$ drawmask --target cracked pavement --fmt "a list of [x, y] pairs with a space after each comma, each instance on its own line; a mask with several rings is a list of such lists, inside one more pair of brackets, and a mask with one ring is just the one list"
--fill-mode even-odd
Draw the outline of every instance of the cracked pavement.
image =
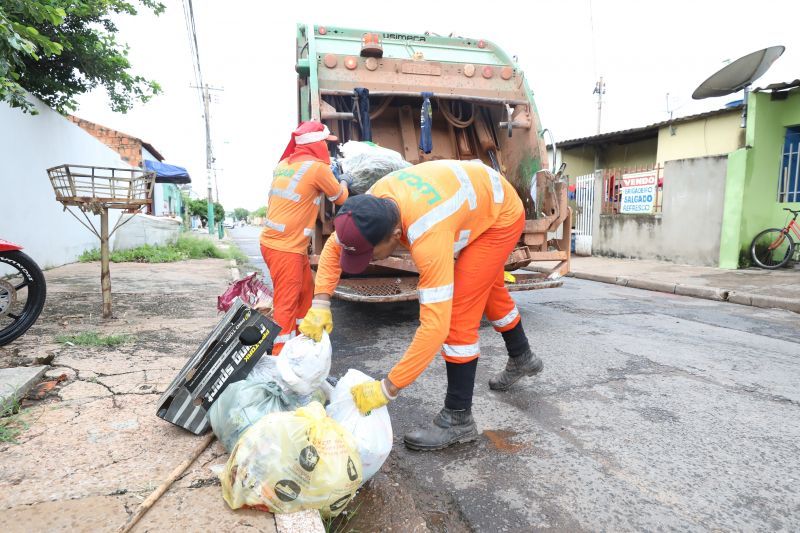
[[[31, 364], [38, 358], [52, 358], [46, 378], [67, 377], [44, 400], [30, 405], [22, 415], [28, 427], [18, 438], [18, 444], [0, 442], [0, 530], [5, 531], [115, 531], [139, 505], [197, 445], [200, 439], [155, 417], [157, 399], [218, 320], [216, 298], [231, 282], [228, 261], [211, 259], [157, 265], [124, 263], [111, 266], [114, 318], [105, 322], [100, 316], [99, 264], [74, 264], [47, 271], [48, 293], [46, 308], [37, 323], [21, 340], [0, 349], [0, 366]], [[272, 514], [254, 511], [231, 511], [222, 499], [219, 484], [209, 467], [227, 460], [223, 447], [215, 441], [141, 520], [134, 531], [164, 531], [178, 526], [189, 530], [250, 531], [275, 532]], [[131, 342], [112, 348], [58, 345], [56, 335], [84, 332], [133, 335]]]

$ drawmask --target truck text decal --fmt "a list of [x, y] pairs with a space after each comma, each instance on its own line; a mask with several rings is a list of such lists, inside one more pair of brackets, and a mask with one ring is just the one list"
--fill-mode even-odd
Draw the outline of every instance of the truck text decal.
[[422, 42], [426, 42], [426, 37], [418, 35], [410, 35], [391, 33], [383, 33], [382, 37], [385, 39], [392, 39], [409, 41]]
[[399, 180], [417, 189], [421, 195], [433, 195], [428, 201], [428, 205], [432, 205], [441, 200], [442, 198], [433, 186], [420, 176], [403, 170], [401, 170], [391, 173]]

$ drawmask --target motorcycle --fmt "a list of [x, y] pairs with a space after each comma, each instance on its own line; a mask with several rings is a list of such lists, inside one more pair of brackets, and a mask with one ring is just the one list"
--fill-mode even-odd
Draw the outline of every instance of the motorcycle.
[[35, 322], [43, 309], [46, 297], [46, 285], [44, 275], [42, 271], [33, 259], [21, 251], [22, 247], [13, 243], [0, 239], [0, 346], [6, 345], [24, 334]]

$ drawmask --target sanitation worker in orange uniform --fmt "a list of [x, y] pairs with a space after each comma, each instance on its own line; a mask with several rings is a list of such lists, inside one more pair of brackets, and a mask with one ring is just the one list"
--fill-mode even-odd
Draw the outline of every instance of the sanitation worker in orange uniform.
[[521, 236], [524, 224], [524, 208], [516, 192], [503, 176], [479, 162], [441, 160], [428, 162], [390, 173], [375, 184], [367, 194], [352, 197], [345, 202], [334, 220], [335, 232], [325, 245], [317, 272], [314, 301], [300, 328], [301, 333], [319, 339], [323, 330], [332, 331], [330, 299], [342, 272], [359, 273], [365, 270], [370, 260], [387, 258], [398, 245], [408, 248], [419, 271], [420, 324], [408, 349], [384, 379], [357, 385], [350, 391], [362, 414], [387, 404], [422, 373], [439, 352], [445, 359], [447, 372], [447, 389], [443, 408], [435, 418], [431, 427], [411, 432], [404, 437], [406, 447], [418, 450], [437, 450], [456, 443], [473, 441], [479, 437], [471, 409], [477, 362], [480, 352], [478, 330], [483, 314], [504, 338], [509, 357], [505, 368], [488, 382], [492, 390], [506, 390], [521, 378], [542, 372], [543, 363], [531, 350], [520, 320], [519, 312], [504, 284], [504, 264]]
[[274, 172], [268, 203], [267, 219], [260, 237], [261, 252], [273, 281], [274, 319], [282, 328], [274, 343], [273, 355], [279, 354], [285, 343], [297, 334], [297, 325], [309, 309], [312, 300], [314, 284], [308, 257], [308, 247], [323, 194], [339, 206], [348, 198], [348, 190], [345, 182], [338, 182], [330, 168], [330, 158], [326, 141], [337, 141], [325, 125], [315, 121], [303, 122], [293, 133], [292, 137]]

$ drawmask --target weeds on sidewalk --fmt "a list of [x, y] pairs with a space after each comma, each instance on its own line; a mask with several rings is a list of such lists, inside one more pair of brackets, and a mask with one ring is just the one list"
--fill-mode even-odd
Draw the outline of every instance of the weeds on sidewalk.
[[60, 335], [56, 335], [56, 342], [63, 344], [70, 344], [78, 346], [96, 346], [115, 347], [130, 341], [133, 338], [129, 335], [102, 335], [96, 332], [81, 332], [76, 334]]
[[360, 503], [351, 511], [345, 509], [341, 514], [334, 518], [324, 518], [323, 523], [326, 533], [359, 533], [358, 531], [348, 527], [349, 522], [356, 517], [361, 505]]
[[5, 399], [0, 406], [0, 442], [7, 443], [16, 443], [16, 437], [29, 426], [21, 419], [20, 403], [15, 393]]
[[[238, 248], [234, 247], [227, 251], [220, 250], [212, 240], [188, 235], [181, 235], [175, 244], [160, 246], [143, 245], [143, 246], [127, 250], [115, 251], [110, 254], [110, 261], [116, 262], [166, 263], [190, 259], [219, 258], [224, 259], [234, 259], [238, 261], [244, 256]], [[98, 249], [94, 249], [85, 252], [78, 257], [80, 262], [100, 261], [100, 253]]]

